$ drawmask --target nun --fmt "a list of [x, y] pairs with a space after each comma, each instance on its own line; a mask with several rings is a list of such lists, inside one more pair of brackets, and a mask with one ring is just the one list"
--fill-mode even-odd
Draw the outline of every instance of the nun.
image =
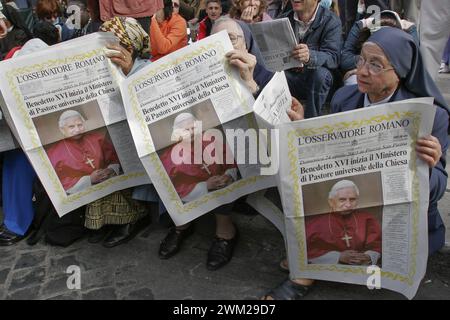
[[331, 103], [331, 109], [332, 113], [352, 110], [365, 107], [369, 107], [384, 103], [420, 97], [434, 97], [434, 102], [437, 108], [431, 136], [425, 137], [417, 141], [417, 155], [430, 166], [430, 193], [428, 213], [429, 253], [430, 255], [443, 247], [445, 239], [445, 227], [438, 210], [438, 201], [444, 194], [447, 182], [447, 174], [445, 170], [446, 161], [445, 157], [448, 145], [449, 108], [436, 85], [426, 70], [418, 47], [411, 36], [399, 29], [388, 27], [383, 27], [372, 35], [364, 45], [357, 63], [357, 85], [343, 87], [336, 92]]
[[[416, 154], [429, 165], [430, 189], [428, 213], [429, 256], [444, 246], [445, 238], [445, 228], [438, 209], [438, 202], [444, 194], [447, 182], [446, 163], [445, 157], [448, 145], [449, 109], [437, 87], [426, 70], [418, 47], [411, 36], [400, 29], [389, 27], [383, 27], [369, 38], [362, 48], [361, 54], [357, 61], [357, 84], [343, 87], [336, 92], [331, 102], [331, 113], [343, 112], [368, 107], [373, 107], [385, 103], [420, 97], [434, 97], [434, 102], [437, 108], [431, 135], [417, 140], [416, 145]], [[299, 300], [308, 294], [314, 282], [312, 279], [287, 279], [262, 297], [263, 300]]]

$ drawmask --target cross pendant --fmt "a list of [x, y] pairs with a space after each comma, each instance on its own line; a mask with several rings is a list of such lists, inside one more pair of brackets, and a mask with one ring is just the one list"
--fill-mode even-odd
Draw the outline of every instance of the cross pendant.
[[86, 162], [85, 163], [89, 165], [94, 169], [95, 169], [95, 167], [93, 163], [94, 163], [94, 159], [87, 158]]
[[209, 175], [211, 175], [211, 171], [207, 168], [211, 165], [208, 165], [204, 163], [203, 162], [201, 169], [205, 170]]
[[347, 233], [344, 233], [344, 237], [340, 238], [346, 242], [347, 249], [348, 248], [350, 248], [350, 244], [349, 240], [350, 240], [353, 238], [349, 236], [348, 237]]

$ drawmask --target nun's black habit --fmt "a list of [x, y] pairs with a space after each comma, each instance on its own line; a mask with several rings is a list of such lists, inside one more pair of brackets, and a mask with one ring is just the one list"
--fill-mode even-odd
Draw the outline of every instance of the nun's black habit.
[[[430, 195], [428, 212], [429, 254], [433, 253], [441, 248], [445, 241], [445, 227], [438, 210], [438, 201], [445, 193], [447, 182], [447, 174], [445, 170], [446, 162], [445, 158], [448, 146], [449, 109], [436, 85], [429, 75], [424, 66], [420, 52], [412, 37], [402, 30], [389, 27], [383, 27], [371, 36], [367, 41], [377, 44], [383, 51], [401, 80], [399, 86], [389, 101], [390, 102], [419, 97], [434, 97], [437, 108], [432, 131], [432, 135], [438, 139], [442, 148], [442, 155], [436, 166], [430, 170]], [[359, 91], [357, 85], [344, 86], [336, 92], [331, 103], [332, 113], [352, 110], [363, 107], [365, 94]]]

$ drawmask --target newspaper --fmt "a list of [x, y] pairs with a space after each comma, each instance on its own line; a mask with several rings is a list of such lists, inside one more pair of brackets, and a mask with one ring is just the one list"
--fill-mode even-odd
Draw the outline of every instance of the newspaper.
[[139, 156], [167, 210], [177, 225], [184, 224], [217, 207], [233, 201], [246, 194], [251, 193], [275, 184], [274, 177], [259, 176], [259, 163], [242, 160], [239, 155], [247, 158], [255, 154], [241, 144], [239, 139], [245, 139], [245, 131], [250, 128], [258, 128], [253, 113], [254, 98], [241, 81], [238, 71], [226, 62], [225, 54], [233, 48], [226, 31], [222, 31], [168, 55], [151, 64], [121, 82], [121, 91], [124, 98], [126, 113]]
[[303, 65], [299, 60], [292, 58], [292, 52], [297, 43], [296, 38], [289, 20], [288, 18], [279, 19], [249, 24], [253, 36], [257, 43], [263, 57], [266, 68], [271, 71], [281, 71], [293, 68], [302, 67]]
[[103, 197], [115, 191], [150, 182], [138, 157], [126, 119], [122, 101], [113, 66], [104, 53], [106, 43], [117, 42], [115, 37], [108, 33], [98, 33], [83, 37], [83, 46], [79, 46], [82, 40], [76, 39], [27, 55], [4, 61], [0, 65], [0, 88], [5, 104], [5, 117], [25, 152], [44, 186], [59, 215], [63, 215], [69, 211]]
[[429, 191], [429, 170], [427, 164], [417, 157], [415, 150], [415, 140], [431, 133], [435, 111], [432, 98], [421, 98], [392, 103], [328, 116], [283, 124], [280, 128], [280, 151], [288, 156], [280, 158], [279, 184], [284, 211], [289, 265], [292, 278], [308, 278], [352, 283], [385, 288], [400, 292], [410, 299], [414, 296], [426, 270], [428, 245], [427, 230], [427, 214]]
[[[270, 130], [274, 135], [263, 136], [260, 143], [266, 145], [268, 150], [275, 150], [271, 153], [272, 167], [278, 169], [279, 160], [279, 156], [278, 144], [279, 136], [275, 126], [290, 122], [287, 111], [291, 106], [292, 99], [284, 72], [276, 72], [270, 81], [261, 92], [254, 104], [253, 108], [259, 128], [265, 128]], [[277, 188], [271, 188], [248, 195], [246, 202], [271, 222], [272, 222], [285, 238], [284, 214], [281, 204], [281, 199]], [[267, 174], [276, 174], [277, 170], [272, 171]]]
[[265, 125], [272, 127], [284, 123], [290, 122], [287, 112], [291, 106], [292, 97], [290, 93], [286, 77], [284, 71], [282, 72], [276, 72], [270, 81], [261, 92], [254, 104], [254, 111], [258, 116], [259, 119], [264, 120]]

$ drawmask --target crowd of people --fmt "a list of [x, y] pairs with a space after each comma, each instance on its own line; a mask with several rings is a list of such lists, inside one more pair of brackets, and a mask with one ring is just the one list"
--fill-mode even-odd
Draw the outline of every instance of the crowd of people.
[[[446, 0], [427, 1], [361, 0], [348, 1], [304, 0], [190, 0], [117, 1], [63, 0], [3, 1], [0, 19], [0, 60], [9, 59], [95, 32], [114, 32], [121, 44], [107, 46], [115, 52], [108, 57], [128, 76], [144, 66], [209, 35], [226, 29], [234, 49], [225, 55], [231, 66], [238, 69], [243, 82], [255, 98], [274, 75], [265, 68], [261, 53], [247, 24], [288, 17], [298, 44], [292, 50], [292, 57], [302, 63], [303, 67], [287, 70], [286, 75], [293, 100], [288, 114], [292, 122], [319, 116], [329, 112], [335, 113], [418, 97], [433, 97], [437, 110], [431, 135], [416, 141], [416, 155], [429, 165], [430, 189], [428, 213], [429, 255], [444, 247], [445, 228], [437, 206], [446, 189], [447, 177], [445, 156], [448, 148], [449, 107], [435, 83], [437, 73], [449, 73], [450, 39], [450, 6]], [[162, 221], [170, 219], [153, 185], [146, 185], [115, 192], [59, 219], [23, 150], [18, 149], [2, 153], [2, 205], [5, 218], [0, 229], [0, 246], [12, 245], [26, 238], [29, 244], [36, 244], [43, 235], [49, 243], [68, 245], [87, 234], [89, 243], [101, 243], [106, 249], [128, 242], [150, 223], [150, 213], [156, 210]], [[352, 264], [376, 264], [380, 253], [380, 226], [365, 213], [357, 216], [374, 229], [371, 243], [352, 244], [351, 237], [345, 229], [339, 230], [346, 218], [356, 216], [358, 188], [353, 182], [344, 180], [333, 186], [329, 199], [331, 214], [310, 220], [310, 229], [319, 234], [319, 219], [336, 219], [335, 237], [328, 234], [329, 251], [311, 252], [310, 260], [332, 259], [335, 263]], [[208, 252], [206, 265], [209, 270], [216, 270], [230, 262], [239, 236], [239, 229], [232, 219], [232, 212], [252, 210], [242, 200], [219, 207], [212, 211], [216, 218], [215, 235]], [[106, 149], [101, 133], [84, 133], [84, 118], [78, 112], [69, 110], [64, 113], [59, 125], [65, 139], [51, 147], [51, 159], [57, 165], [59, 155], [72, 144], [77, 145], [84, 140], [89, 146], [99, 142]], [[119, 173], [115, 153], [101, 159], [93, 149], [89, 161], [104, 161], [107, 169], [94, 171], [91, 162], [78, 169], [83, 171], [83, 178], [74, 180], [68, 177], [64, 189], [69, 193], [81, 183], [94, 183]], [[160, 242], [159, 257], [166, 260], [176, 254], [194, 230], [194, 222], [182, 226], [169, 225], [167, 236]], [[266, 294], [263, 299], [299, 299], [305, 296], [314, 284], [312, 279], [288, 279]], [[183, 197], [189, 197], [203, 188], [213, 190], [236, 179], [232, 167], [220, 169], [212, 178], [176, 189]], [[182, 113], [177, 126], [189, 127], [194, 120], [192, 114]], [[75, 6], [80, 9], [81, 17], [75, 24], [71, 21], [71, 9]], [[318, 240], [310, 231], [307, 242]], [[368, 10], [373, 5], [380, 9], [378, 13]], [[284, 260], [281, 265], [288, 268]]]

